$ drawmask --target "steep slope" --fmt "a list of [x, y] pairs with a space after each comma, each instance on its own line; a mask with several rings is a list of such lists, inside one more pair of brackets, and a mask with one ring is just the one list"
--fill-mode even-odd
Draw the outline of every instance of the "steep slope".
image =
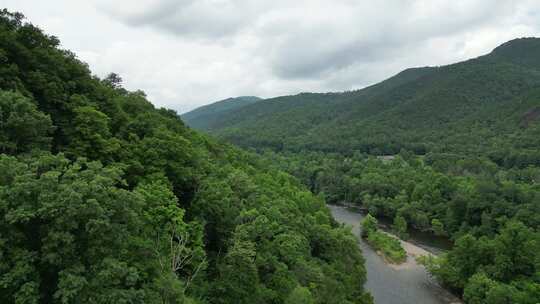
[[255, 106], [247, 106], [223, 116], [210, 131], [242, 146], [294, 150], [306, 149], [349, 153], [354, 150], [376, 154], [395, 154], [403, 148], [420, 153], [428, 151], [478, 153], [486, 153], [491, 149], [511, 149], [511, 144], [499, 146], [501, 140], [507, 143], [536, 129], [534, 122], [523, 129], [520, 117], [534, 112], [540, 103], [536, 93], [540, 85], [540, 54], [538, 50], [540, 38], [525, 38], [507, 42], [485, 56], [448, 66], [407, 70], [379, 84], [354, 92], [320, 94], [303, 94], [267, 99]]
[[196, 129], [203, 130], [209, 129], [220, 116], [225, 115], [229, 112], [257, 102], [263, 99], [255, 96], [240, 96], [242, 97], [230, 98], [197, 108], [187, 113], [181, 115], [181, 118], [190, 126]]
[[58, 39], [25, 22], [22, 15], [2, 10], [0, 14], [0, 175], [0, 303], [281, 303], [299, 289], [308, 300], [317, 303], [370, 303], [370, 297], [362, 289], [365, 278], [364, 262], [351, 233], [334, 222], [321, 198], [313, 195], [288, 174], [268, 167], [256, 156], [227, 145], [219, 144], [187, 127], [174, 111], [154, 108], [141, 91], [131, 92], [124, 89], [117, 74], [101, 79], [91, 75], [87, 65], [79, 61], [72, 52], [60, 49]]

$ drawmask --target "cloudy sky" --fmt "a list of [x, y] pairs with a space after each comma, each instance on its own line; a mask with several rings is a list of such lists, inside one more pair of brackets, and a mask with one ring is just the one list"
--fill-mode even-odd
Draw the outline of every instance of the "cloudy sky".
[[446, 64], [485, 54], [501, 43], [517, 37], [540, 36], [540, 5], [537, 0], [524, 1], [428, 0], [422, 1], [284, 0], [81, 0], [0, 0], [3, 7], [24, 13], [31, 22], [61, 39], [63, 47], [72, 50], [84, 61], [88, 63], [95, 74], [102, 76], [114, 71], [122, 76], [126, 88], [144, 90], [155, 105], [168, 107], [183, 112], [205, 104], [232, 96], [249, 95], [268, 97], [308, 91], [323, 92], [357, 89], [384, 79], [407, 67]]

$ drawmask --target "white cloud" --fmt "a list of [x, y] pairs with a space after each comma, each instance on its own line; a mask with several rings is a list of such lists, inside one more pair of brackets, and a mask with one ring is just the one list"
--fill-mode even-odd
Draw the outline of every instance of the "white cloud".
[[156, 105], [170, 107], [182, 112], [204, 104], [231, 96], [252, 95], [267, 97], [304, 91], [333, 91], [359, 88], [381, 80], [407, 67], [446, 64], [487, 53], [498, 44], [517, 37], [538, 35], [540, 28], [540, 12], [535, 1], [458, 1], [366, 1], [338, 0], [334, 1], [310, 0], [289, 1], [209, 0], [76, 1], [58, 0], [43, 2], [24, 0], [2, 0], [6, 8], [23, 12], [32, 22], [60, 38], [64, 47], [71, 49], [87, 62], [96, 74], [103, 76], [112, 71], [120, 73], [128, 90], [143, 89]]

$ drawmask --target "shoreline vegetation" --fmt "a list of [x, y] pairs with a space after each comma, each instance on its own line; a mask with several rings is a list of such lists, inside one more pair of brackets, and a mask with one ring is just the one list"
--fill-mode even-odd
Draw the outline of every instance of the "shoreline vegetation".
[[390, 264], [401, 264], [407, 261], [407, 254], [398, 238], [378, 229], [378, 222], [374, 217], [368, 214], [362, 222], [362, 230], [361, 234], [362, 238], [366, 240], [368, 244], [374, 248], [377, 253], [386, 261]]
[[[380, 219], [394, 219], [387, 224], [393, 230], [399, 227], [399, 216], [405, 219], [408, 233], [415, 229], [432, 233], [438, 237], [451, 239], [450, 247], [437, 255], [426, 269], [439, 283], [464, 299], [466, 303], [477, 299], [501, 297], [511, 303], [536, 304], [539, 297], [539, 280], [533, 275], [538, 272], [539, 239], [538, 224], [540, 220], [538, 209], [538, 167], [521, 168], [501, 168], [487, 159], [458, 159], [452, 161], [437, 153], [429, 153], [422, 158], [404, 151], [392, 161], [385, 164], [370, 155], [355, 154], [348, 156], [318, 152], [277, 152], [266, 151], [264, 155], [268, 161], [300, 178], [313, 192], [323, 196], [328, 204], [351, 202], [364, 214], [368, 212]], [[476, 301], [483, 304], [492, 302]], [[483, 283], [487, 288], [479, 288]]]
[[[386, 303], [388, 299], [386, 296], [385, 288], [379, 289], [381, 285], [390, 288], [394, 291], [399, 290], [404, 286], [409, 286], [411, 294], [400, 297], [401, 301], [391, 303], [419, 303], [421, 298], [427, 303], [464, 304], [463, 300], [459, 298], [459, 294], [454, 293], [445, 286], [434, 277], [428, 274], [427, 270], [424, 264], [420, 263], [421, 258], [438, 257], [439, 253], [434, 252], [429, 249], [430, 247], [425, 248], [416, 243], [415, 234], [411, 234], [411, 238], [405, 241], [400, 239], [401, 245], [406, 253], [407, 257], [405, 262], [398, 264], [393, 264], [382, 256], [381, 253], [375, 250], [365, 251], [365, 246], [372, 248], [365, 239], [361, 238], [361, 232], [362, 220], [366, 214], [353, 208], [349, 208], [343, 204], [328, 204], [336, 221], [356, 227], [357, 228], [353, 230], [359, 241], [359, 246], [362, 250], [368, 270], [368, 282], [371, 274], [371, 284], [368, 288], [373, 295], [376, 303]], [[379, 230], [387, 234], [391, 237], [396, 238], [391, 232], [387, 232], [379, 222]], [[425, 290], [424, 288], [429, 289], [432, 298], [425, 295], [421, 296]], [[361, 215], [361, 217], [354, 217], [346, 213], [348, 212]], [[382, 283], [388, 281], [392, 282], [387, 286]], [[408, 296], [417, 296], [416, 301]], [[346, 212], [341, 211], [342, 207]], [[385, 269], [378, 268], [383, 266]]]
[[[411, 242], [399, 238], [398, 236], [384, 230], [380, 229], [377, 219], [372, 216], [368, 213], [365, 218], [361, 221], [361, 236], [374, 250], [388, 266], [397, 271], [420, 267], [429, 272], [435, 262], [440, 256], [423, 248]], [[446, 286], [436, 279], [434, 282], [442, 288], [449, 294], [445, 295], [450, 299], [452, 304], [461, 304], [464, 302]]]

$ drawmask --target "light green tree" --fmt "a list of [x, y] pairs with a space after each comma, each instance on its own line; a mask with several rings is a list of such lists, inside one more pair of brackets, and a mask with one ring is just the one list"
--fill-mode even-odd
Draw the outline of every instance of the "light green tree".
[[494, 286], [495, 288], [496, 282], [491, 279], [484, 273], [478, 273], [471, 277], [465, 288], [464, 292], [463, 297], [467, 304], [493, 304], [486, 301], [487, 295]]
[[311, 293], [308, 288], [301, 286], [297, 286], [296, 289], [295, 287], [285, 301], [285, 304], [311, 304], [315, 303]]
[[368, 214], [363, 220], [361, 224], [362, 228], [362, 237], [367, 237], [371, 233], [377, 230], [378, 228], [378, 223], [377, 219], [372, 216], [370, 215], [372, 214]]
[[403, 239], [407, 239], [408, 238], [407, 227], [407, 222], [404, 217], [400, 215], [396, 215], [393, 222], [393, 229], [398, 236]]
[[439, 236], [443, 236], [446, 235], [446, 232], [445, 232], [443, 223], [438, 219], [433, 219], [431, 222], [431, 226], [433, 231], [435, 235]]

